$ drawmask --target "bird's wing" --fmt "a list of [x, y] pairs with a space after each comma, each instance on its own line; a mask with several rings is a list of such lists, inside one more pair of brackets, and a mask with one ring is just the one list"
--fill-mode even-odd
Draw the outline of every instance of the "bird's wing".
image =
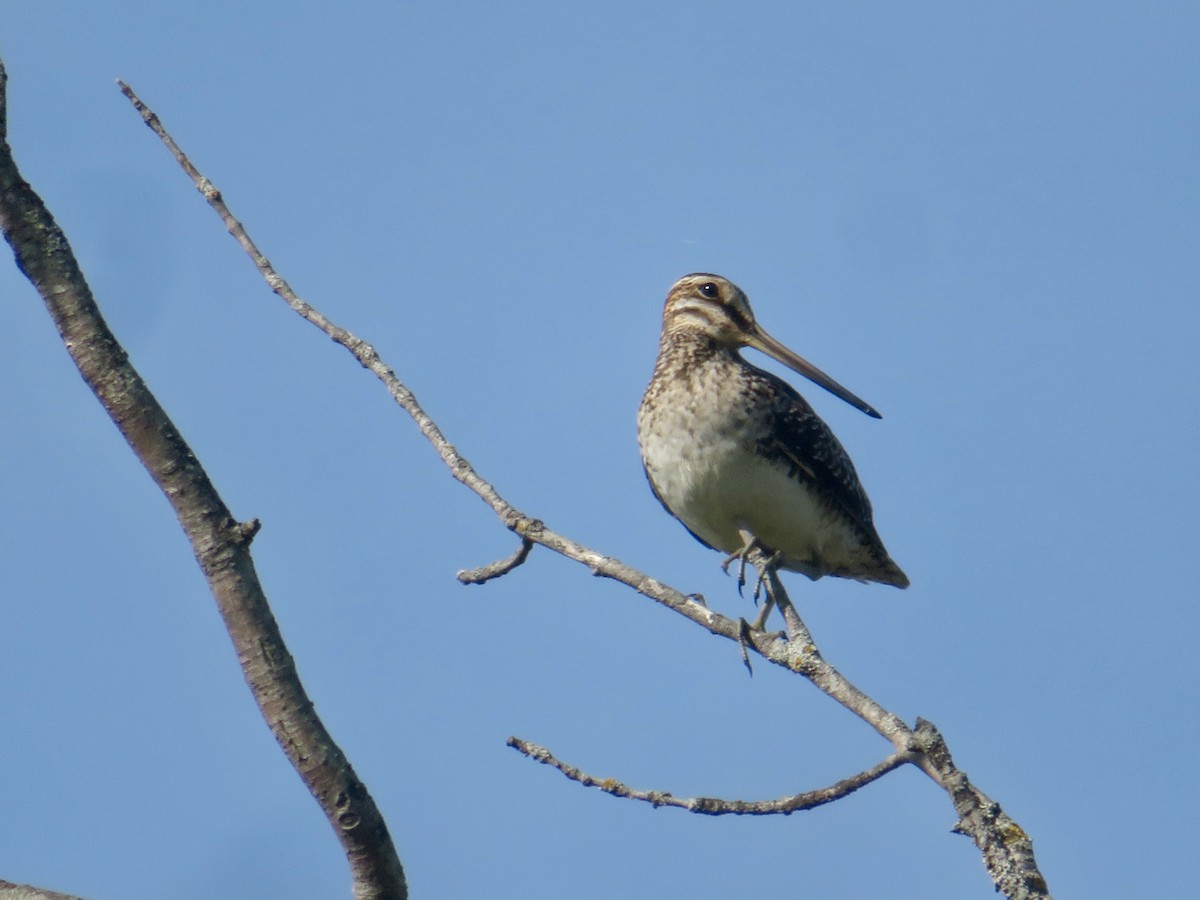
[[851, 459], [827, 425], [817, 416], [805, 399], [786, 382], [767, 372], [763, 372], [778, 390], [774, 426], [768, 432], [762, 451], [788, 464], [794, 472], [816, 488], [824, 499], [838, 509], [875, 540], [880, 540], [874, 527], [871, 504], [860, 482]]

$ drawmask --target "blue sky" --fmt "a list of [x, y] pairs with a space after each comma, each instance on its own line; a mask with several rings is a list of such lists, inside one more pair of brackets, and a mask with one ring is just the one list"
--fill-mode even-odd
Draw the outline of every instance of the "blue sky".
[[[640, 473], [633, 418], [655, 354], [662, 297], [684, 272], [719, 271], [744, 287], [766, 329], [884, 412], [875, 422], [813, 387], [800, 385], [854, 456], [890, 552], [914, 582], [909, 591], [792, 577], [793, 596], [830, 660], [891, 710], [937, 723], [961, 767], [1029, 832], [1056, 895], [1185, 897], [1194, 888], [1196, 549], [1200, 194], [1199, 11], [1187, 3], [654, 4], [210, 3], [204, 5], [64, 2], [14, 6], [0, 36], [9, 75], [10, 136], [23, 169], [67, 230], [107, 318], [238, 516], [263, 520], [255, 559], [311, 696], [386, 814], [416, 897], [732, 897], [778, 889], [818, 897], [991, 898], [992, 889], [944, 794], [914, 771], [897, 772], [842, 803], [787, 818], [715, 820], [616, 800], [574, 785], [503, 747], [510, 733], [543, 744], [592, 773], [674, 793], [760, 800], [825, 785], [887, 755], [880, 738], [806, 684], [763, 665], [748, 679], [734, 647], [543, 550], [503, 581], [466, 589], [453, 573], [507, 554], [514, 544], [479, 500], [457, 484], [376, 381], [275, 298], [113, 84], [119, 76], [150, 102], [300, 294], [379, 349], [478, 470], [529, 515], [735, 615], [753, 612], [708, 552], [657, 506]], [[31, 287], [4, 265], [0, 461], [3, 610], [0, 875], [94, 898], [346, 897], [347, 873], [334, 838], [257, 715], [196, 564], [169, 509], [78, 377]]]

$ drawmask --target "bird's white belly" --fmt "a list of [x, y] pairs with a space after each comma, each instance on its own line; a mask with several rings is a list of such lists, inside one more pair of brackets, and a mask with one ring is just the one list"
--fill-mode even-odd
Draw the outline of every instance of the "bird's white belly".
[[657, 442], [645, 459], [648, 471], [663, 501], [691, 531], [715, 549], [731, 554], [743, 549], [748, 534], [770, 549], [783, 553], [782, 565], [816, 578], [829, 572], [855, 552], [857, 542], [843, 520], [833, 515], [800, 479], [789, 476], [786, 466], [760, 455], [732, 437], [710, 432], [701, 439], [677, 431], [672, 439]]

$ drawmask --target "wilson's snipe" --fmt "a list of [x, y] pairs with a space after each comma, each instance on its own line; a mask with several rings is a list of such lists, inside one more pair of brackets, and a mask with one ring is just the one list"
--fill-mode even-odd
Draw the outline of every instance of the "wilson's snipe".
[[[775, 557], [773, 565], [801, 573], [814, 580], [827, 575], [907, 587], [910, 581], [889, 556], [873, 524], [872, 508], [851, 461], [837, 439], [801, 395], [783, 380], [746, 362], [737, 351], [744, 346], [758, 349], [871, 416], [880, 417], [874, 409], [768, 335], [756, 321], [743, 291], [721, 276], [700, 273], [683, 277], [671, 288], [666, 300], [659, 354], [638, 414], [639, 445], [650, 487], [663, 505], [704, 545], [742, 559], [754, 544]], [[769, 604], [756, 626], [762, 626]]]

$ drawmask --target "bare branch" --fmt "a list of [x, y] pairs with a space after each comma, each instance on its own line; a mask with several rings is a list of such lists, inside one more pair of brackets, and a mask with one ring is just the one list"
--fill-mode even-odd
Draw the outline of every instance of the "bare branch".
[[[821, 657], [808, 630], [790, 602], [780, 580], [768, 567], [763, 576], [787, 623], [786, 636], [745, 628], [743, 624], [708, 609], [703, 603], [635, 569], [561, 535], [509, 504], [470, 464], [447, 439], [404, 384], [367, 343], [333, 323], [298, 296], [276, 272], [229, 211], [219, 191], [196, 168], [165, 131], [157, 117], [122, 83], [122, 90], [192, 178], [196, 186], [254, 262], [268, 284], [293, 309], [343, 347], [384, 383], [392, 397], [412, 418], [455, 477], [491, 507], [505, 527], [522, 537], [587, 566], [594, 574], [617, 580], [714, 633], [752, 649], [769, 662], [803, 675], [817, 687], [865, 721], [893, 745], [896, 755], [907, 761], [914, 752], [922, 755], [912, 760], [949, 794], [960, 817], [958, 830], [970, 836], [981, 850], [996, 887], [1015, 900], [1032, 900], [1048, 896], [1046, 884], [1035, 864], [1028, 836], [954, 766], [947, 751], [934, 762], [924, 756], [924, 737], [860, 690]], [[751, 561], [757, 566], [766, 562], [761, 554]]]
[[[6, 140], [0, 142], [0, 222], [19, 266], [39, 292], [85, 382], [89, 385], [174, 509], [213, 592], [252, 693], [277, 740], [325, 812], [349, 859], [356, 898], [402, 898], [408, 896], [403, 871], [382, 817], [366, 789], [315, 713], [270, 609], [247, 548], [258, 523], [237, 523], [184, 439], [132, 365], [104, 320], [64, 235], [41, 200], [20, 175]], [[0, 135], [5, 134], [4, 71], [0, 62]]]
[[526, 756], [556, 769], [569, 779], [588, 787], [595, 787], [613, 796], [646, 802], [654, 806], [670, 806], [705, 815], [787, 815], [829, 803], [846, 796], [897, 768], [912, 761], [910, 754], [894, 752], [875, 766], [828, 787], [768, 801], [727, 800], [707, 797], [679, 798], [661, 791], [643, 791], [631, 788], [613, 778], [597, 778], [559, 760], [546, 748], [511, 736], [506, 743]]
[[525, 537], [516, 551], [508, 557], [479, 568], [459, 571], [456, 576], [459, 581], [464, 584], [482, 584], [490, 580], [506, 574], [525, 562], [534, 544], [529, 538]]

